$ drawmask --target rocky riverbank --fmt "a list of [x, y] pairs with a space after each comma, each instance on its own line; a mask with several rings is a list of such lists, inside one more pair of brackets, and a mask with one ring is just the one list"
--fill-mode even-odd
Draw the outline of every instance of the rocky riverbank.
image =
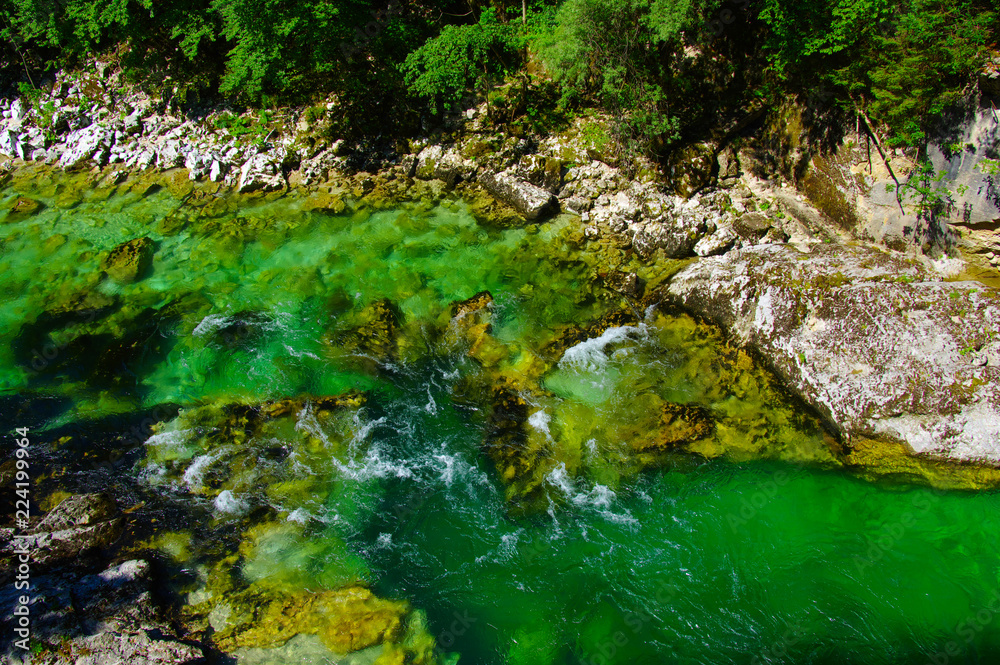
[[[622, 165], [611, 157], [601, 117], [583, 118], [553, 136], [514, 138], [492, 127], [484, 107], [473, 107], [446, 123], [447, 134], [412, 140], [378, 156], [324, 133], [324, 113], [336, 113], [336, 103], [263, 117], [217, 109], [190, 116], [119, 83], [119, 74], [98, 64], [92, 72], [58, 75], [38, 100], [0, 100], [0, 154], [8, 155], [7, 170], [32, 161], [64, 169], [91, 169], [96, 183], [113, 184], [131, 173], [184, 169], [192, 183], [205, 180], [251, 196], [297, 188], [329, 194], [326, 205], [343, 208], [343, 196], [385, 207], [423, 190], [434, 199], [453, 188], [466, 198], [479, 223], [495, 226], [523, 225], [560, 212], [578, 215], [585, 239], [603, 252], [608, 269], [616, 269], [632, 254], [648, 261], [724, 256], [694, 265], [679, 277], [671, 293], [693, 313], [717, 321], [775, 365], [790, 387], [827, 415], [849, 439], [862, 419], [919, 416], [924, 424], [868, 425], [862, 431], [905, 441], [917, 451], [933, 451], [960, 459], [996, 459], [996, 454], [953, 432], [954, 402], [933, 405], [912, 397], [965, 381], [958, 370], [973, 361], [989, 369], [997, 362], [988, 351], [999, 335], [991, 310], [973, 306], [951, 312], [971, 298], [977, 303], [994, 292], [990, 264], [1000, 263], [999, 246], [990, 218], [997, 214], [991, 181], [974, 158], [953, 166], [939, 149], [933, 153], [959, 187], [962, 214], [929, 218], [902, 208], [895, 214], [879, 193], [888, 175], [905, 174], [914, 167], [898, 152], [884, 164], [870, 156], [871, 139], [848, 134], [837, 151], [819, 155], [804, 141], [808, 131], [798, 110], [783, 111], [742, 143], [743, 147], [702, 144], [683, 151], [664, 174], [642, 159]], [[863, 404], [841, 409], [822, 396], [832, 390], [852, 404], [872, 387], [852, 384], [859, 374], [811, 373], [807, 389], [791, 361], [816, 351], [798, 338], [766, 343], [749, 332], [750, 298], [792, 313], [802, 308], [803, 288], [773, 290], [772, 258], [790, 253], [812, 284], [842, 282], [842, 292], [809, 296], [812, 305], [843, 298], [852, 284], [852, 266], [874, 262], [880, 267], [863, 279], [876, 302], [888, 302], [907, 289], [908, 309], [943, 314], [898, 322], [908, 332], [944, 340], [938, 345], [962, 354], [960, 358], [926, 356], [924, 367], [899, 367], [897, 372], [941, 379], [934, 389], [924, 378], [899, 381], [898, 396], [881, 395], [886, 404], [911, 403], [911, 411], [889, 408], [876, 416]], [[868, 356], [866, 377], [885, 365], [871, 357], [875, 348], [898, 348], [902, 330], [887, 322], [867, 328], [863, 336], [873, 347], [864, 349], [839, 341], [827, 361], [840, 369], [857, 364], [855, 356]], [[966, 155], [990, 155], [998, 140], [985, 110], [965, 121]], [[996, 396], [990, 381], [985, 381], [962, 403], [991, 419]], [[845, 246], [853, 238], [901, 249], [906, 261]], [[968, 248], [966, 267], [958, 260], [931, 262], [927, 257], [957, 248]], [[945, 285], [961, 271], [977, 270], [986, 284]], [[768, 153], [769, 134], [780, 136], [785, 152]], [[842, 326], [858, 317], [847, 310], [833, 318]], [[800, 179], [782, 184], [781, 171], [801, 172]], [[938, 285], [918, 291], [899, 280]], [[356, 164], [382, 164], [375, 172], [358, 171]], [[768, 180], [766, 163], [774, 163], [774, 179]], [[774, 313], [761, 311], [760, 326]], [[810, 249], [832, 241], [835, 248]], [[976, 441], [993, 436], [984, 430]]]
[[[509, 486], [508, 500], [529, 512], [549, 500], [538, 491], [560, 473], [599, 472], [617, 482], [672, 455], [758, 457], [894, 472], [899, 467], [922, 482], [959, 487], [993, 487], [1000, 462], [1000, 307], [988, 250], [996, 240], [988, 200], [970, 213], [973, 237], [943, 217], [905, 231], [908, 217], [893, 218], [891, 233], [874, 234], [870, 203], [882, 175], [858, 173], [860, 136], [846, 137], [837, 161], [821, 155], [769, 153], [765, 126], [737, 142], [693, 145], [664, 170], [640, 159], [625, 163], [610, 152], [601, 116], [579, 118], [553, 137], [512, 137], [492, 125], [484, 107], [469, 108], [443, 131], [380, 152], [326, 135], [323, 119], [337, 104], [270, 115], [213, 110], [191, 115], [119, 85], [113, 71], [58, 77], [38, 100], [1, 100], [0, 149], [11, 178], [75, 171], [101, 196], [151, 196], [164, 186], [180, 203], [156, 223], [157, 233], [211, 236], [227, 223], [241, 242], [257, 237], [277, 248], [289, 237], [272, 217], [233, 217], [242, 203], [265, 204], [283, 197], [303, 214], [349, 215], [353, 224], [414, 199], [425, 207], [462, 200], [482, 227], [529, 227], [558, 215], [565, 241], [550, 262], [581, 267], [575, 303], [615, 301], [617, 309], [602, 318], [542, 334], [541, 351], [492, 336], [494, 301], [488, 292], [454, 303], [438, 330], [405, 322], [396, 303], [381, 299], [323, 338], [328, 352], [358, 355], [361, 375], [428, 354], [428, 344], [465, 350], [482, 371], [462, 387], [470, 405], [491, 415], [484, 451]], [[154, 476], [204, 500], [206, 515], [241, 521], [240, 563], [223, 552], [199, 569], [182, 636], [177, 617], [156, 601], [153, 550], [170, 551], [187, 566], [190, 543], [182, 539], [141, 544], [134, 537], [109, 568], [102, 559], [127, 526], [121, 510], [106, 497], [79, 494], [55, 506], [28, 534], [46, 567], [39, 624], [68, 639], [36, 662], [86, 662], [92, 652], [109, 662], [131, 662], [143, 650], [168, 662], [191, 662], [218, 648], [253, 659], [255, 651], [288, 644], [288, 653], [355, 652], [378, 662], [436, 662], [439, 657], [422, 615], [405, 604], [373, 597], [354, 569], [337, 572], [352, 582], [334, 593], [290, 595], [274, 588], [237, 588], [233, 580], [302, 536], [285, 516], [278, 520], [261, 488], [284, 482], [282, 462], [308, 456], [317, 443], [298, 423], [314, 407], [293, 400], [193, 408], [182, 418], [168, 412], [127, 452], [162, 466]], [[691, 321], [663, 323], [679, 308], [726, 331], [732, 348], [712, 338], [677, 373], [679, 381], [712, 380], [703, 389], [715, 403], [732, 396], [778, 402], [779, 387], [751, 359], [762, 361], [788, 390], [818, 413], [831, 437], [816, 433], [808, 456], [774, 434], [797, 417], [786, 403], [767, 413], [719, 412], [662, 398], [650, 388], [656, 380], [638, 371], [626, 376], [646, 389], [610, 425], [562, 402], [586, 389], [561, 358], [568, 348], [591, 339], [604, 352], [659, 327], [668, 347], [719, 334]], [[128, 367], [153, 332], [178, 323], [181, 310], [205, 323], [189, 333], [226, 347], [275, 323], [254, 311], [213, 319], [210, 305], [194, 295], [162, 307], [160, 293], [144, 292], [130, 309], [95, 287], [105, 275], [117, 288], [144, 280], [153, 268], [156, 243], [143, 235], [117, 245], [101, 258], [102, 275], [83, 296], [75, 292], [26, 327], [25, 350], [75, 316], [95, 324], [65, 345], [110, 385], [119, 378], [98, 374], [111, 365]], [[632, 450], [600, 452], [607, 469], [584, 456], [592, 431], [629, 432]], [[257, 428], [264, 441], [302, 437], [293, 447], [252, 449], [251, 458], [270, 460], [265, 471], [245, 464], [245, 439]], [[23, 196], [14, 202], [4, 221], [29, 220], [45, 204]], [[951, 469], [946, 483], [924, 465], [943, 460], [981, 463], [985, 466]], [[977, 155], [996, 148], [996, 138], [977, 125], [969, 134]], [[114, 348], [95, 360], [86, 356], [92, 334], [115, 338]], [[802, 178], [781, 179], [780, 159], [803, 161]], [[173, 447], [157, 459], [157, 446], [190, 429], [182, 455]], [[909, 466], [883, 453], [895, 445], [918, 455]], [[344, 425], [340, 401], [314, 415]], [[324, 306], [342, 313], [352, 305], [345, 290]], [[0, 558], [13, 555], [10, 529], [0, 532]], [[57, 191], [61, 207], [80, 205], [79, 192]], [[200, 462], [228, 470], [204, 483]], [[427, 231], [423, 223], [401, 213], [398, 224]], [[216, 256], [207, 245], [212, 267], [243, 260]], [[346, 643], [331, 617], [353, 627]], [[67, 242], [66, 236], [39, 239], [46, 247]], [[293, 614], [309, 618], [294, 625], [283, 618]], [[322, 492], [296, 478], [300, 491]], [[796, 121], [779, 128], [795, 135]]]

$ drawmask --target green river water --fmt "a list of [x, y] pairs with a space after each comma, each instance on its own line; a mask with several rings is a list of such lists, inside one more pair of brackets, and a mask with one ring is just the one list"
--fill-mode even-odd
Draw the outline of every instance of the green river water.
[[[151, 411], [161, 423], [134, 445], [125, 473], [152, 495], [187, 507], [197, 526], [175, 519], [148, 530], [148, 543], [176, 565], [175, 597], [203, 609], [217, 632], [232, 626], [238, 608], [219, 590], [214, 573], [238, 552], [237, 583], [285, 595], [363, 582], [380, 597], [404, 600], [424, 615], [440, 659], [474, 664], [799, 663], [1000, 663], [1000, 501], [994, 492], [947, 492], [901, 481], [874, 481], [849, 473], [816, 422], [714, 333], [681, 315], [638, 311], [644, 322], [603, 329], [544, 358], [554, 335], [614, 309], [638, 307], [595, 285], [596, 261], [580, 251], [572, 219], [504, 231], [480, 228], [457, 199], [374, 211], [357, 204], [338, 214], [310, 211], [310, 197], [293, 195], [271, 200], [198, 196], [132, 185], [85, 190], [82, 180], [39, 175], [7, 185], [0, 210], [26, 195], [45, 204], [35, 215], [0, 217], [0, 338], [0, 389], [7, 405], [16, 397], [38, 440]], [[528, 438], [544, 450], [530, 503], [516, 510], [496, 464], [483, 451], [491, 392], [500, 376], [515, 384], [529, 404]], [[666, 402], [700, 406], [717, 419], [714, 431], [686, 450], [637, 455], [632, 440], [644, 436], [648, 413]], [[503, 360], [485, 360], [449, 336], [449, 305], [483, 291], [492, 293], [490, 346]], [[390, 358], [373, 358], [347, 343], [368, 305], [385, 297], [398, 307], [401, 340]], [[119, 284], [101, 275], [102, 252], [144, 234], [157, 242], [152, 269], [134, 284]], [[296, 638], [284, 645], [242, 649], [240, 663], [342, 662], [316, 640]], [[239, 431], [228, 425], [243, 406], [303, 395], [293, 417], [280, 417]], [[365, 393], [365, 401], [324, 416], [312, 400], [353, 389]]]

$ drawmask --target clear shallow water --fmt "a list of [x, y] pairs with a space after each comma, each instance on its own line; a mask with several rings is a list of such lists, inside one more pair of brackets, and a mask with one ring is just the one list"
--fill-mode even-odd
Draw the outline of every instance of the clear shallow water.
[[[361, 579], [383, 596], [407, 599], [425, 612], [440, 648], [468, 663], [991, 663], [1000, 655], [1000, 556], [995, 545], [999, 503], [994, 493], [939, 493], [920, 487], [869, 483], [842, 472], [821, 431], [720, 340], [685, 318], [651, 314], [643, 324], [611, 328], [540, 361], [557, 331], [623, 305], [594, 285], [595, 264], [573, 251], [568, 222], [505, 232], [481, 230], [459, 204], [332, 216], [310, 213], [306, 199], [234, 204], [216, 215], [182, 204], [169, 190], [73, 196], [57, 181], [17, 187], [48, 204], [38, 215], [3, 225], [0, 383], [5, 393], [63, 398], [46, 423], [49, 429], [171, 403], [186, 407], [178, 418], [166, 417], [133, 472], [148, 486], [189, 503], [205, 523], [160, 534], [157, 545], [202, 577], [179, 586], [192, 604], [208, 595], [222, 555], [238, 550], [241, 583], [285, 591], [332, 588]], [[545, 453], [538, 468], [544, 508], [525, 517], [512, 516], [496, 467], [479, 449], [489, 424], [489, 385], [520, 377], [530, 410], [527, 439]], [[663, 401], [704, 406], [717, 418], [714, 432], [691, 448], [701, 454], [669, 453], [643, 463], [631, 444]], [[450, 303], [486, 289], [493, 293], [492, 337], [507, 350], [493, 364], [446, 340]], [[383, 297], [396, 303], [403, 318], [398, 356], [380, 364], [344, 349], [343, 336], [358, 325], [363, 307]], [[233, 428], [241, 408], [289, 396], [338, 394], [350, 388], [367, 392], [365, 404], [324, 417], [319, 401], [254, 427]], [[151, 274], [133, 285], [119, 285], [100, 277], [100, 253], [143, 233], [158, 242]], [[118, 299], [109, 314], [40, 325], [41, 315], [83, 291]], [[237, 535], [230, 551], [219, 553], [219, 534]], [[43, 367], [32, 373], [33, 350], [43, 353]]]

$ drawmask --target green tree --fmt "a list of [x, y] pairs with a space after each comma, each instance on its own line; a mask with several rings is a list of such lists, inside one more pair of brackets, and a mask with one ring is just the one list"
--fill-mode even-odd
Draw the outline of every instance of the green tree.
[[495, 9], [487, 8], [480, 15], [478, 22], [468, 25], [445, 25], [439, 34], [408, 55], [402, 65], [406, 83], [414, 94], [434, 101], [436, 105], [449, 110], [470, 90], [486, 94], [490, 85], [512, 70], [519, 63], [518, 52], [524, 45], [523, 31], [516, 24], [500, 23]]

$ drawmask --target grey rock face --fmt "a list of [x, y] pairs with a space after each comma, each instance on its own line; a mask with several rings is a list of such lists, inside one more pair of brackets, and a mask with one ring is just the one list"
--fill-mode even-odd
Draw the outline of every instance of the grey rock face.
[[120, 536], [124, 528], [124, 522], [119, 516], [113, 500], [102, 494], [72, 496], [55, 507], [27, 536], [21, 536], [15, 543], [12, 529], [0, 529], [0, 560], [12, 560], [19, 545], [31, 551], [31, 560], [34, 565], [43, 566], [70, 561], [87, 553], [108, 546]]
[[881, 437], [904, 441], [915, 450], [957, 459], [1000, 462], [1000, 366], [990, 344], [1000, 338], [1000, 292], [973, 282], [940, 282], [919, 263], [871, 249], [819, 245], [809, 254], [785, 245], [760, 245], [701, 260], [675, 275], [668, 288], [668, 299], [690, 311], [711, 319], [730, 332], [738, 343], [759, 351], [786, 385], [818, 409], [848, 440], [855, 436]]
[[469, 179], [475, 172], [475, 166], [463, 158], [459, 153], [452, 149], [446, 149], [438, 145], [433, 145], [425, 148], [418, 154], [414, 171], [415, 177], [425, 180], [436, 179], [444, 181], [448, 186], [453, 186], [459, 179]]
[[[32, 661], [34, 654], [16, 651], [10, 643], [0, 651], [0, 659], [12, 663], [43, 662], [61, 665], [122, 665], [183, 664], [197, 662], [204, 657], [202, 648], [175, 639], [152, 598], [149, 563], [142, 560], [129, 560], [93, 575], [56, 574], [33, 577], [30, 610], [33, 637], [61, 646], [58, 651], [43, 653], [44, 660]], [[0, 603], [12, 608], [19, 592], [9, 584], [0, 591]], [[13, 634], [9, 616], [4, 616], [0, 621], [5, 634]]]
[[556, 198], [548, 191], [519, 179], [511, 173], [502, 172], [500, 173], [487, 173], [480, 177], [481, 184], [497, 199], [513, 208], [521, 215], [530, 220], [537, 219], [552, 208]]
[[285, 181], [272, 160], [265, 153], [253, 156], [244, 164], [240, 172], [238, 191], [242, 193], [257, 191], [274, 191], [285, 187]]
[[66, 142], [69, 147], [60, 157], [59, 164], [61, 168], [73, 168], [93, 158], [96, 153], [105, 153], [113, 141], [113, 134], [106, 129], [98, 125], [92, 125], [75, 131], [68, 136]]

